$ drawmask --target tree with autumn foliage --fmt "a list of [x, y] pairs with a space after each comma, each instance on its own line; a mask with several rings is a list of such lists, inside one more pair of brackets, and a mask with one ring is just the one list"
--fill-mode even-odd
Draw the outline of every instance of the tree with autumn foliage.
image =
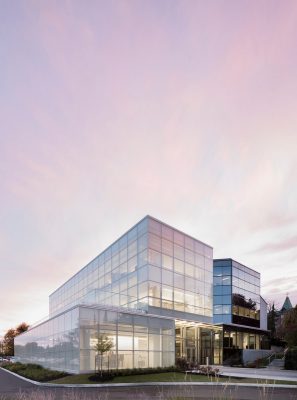
[[22, 333], [26, 332], [28, 330], [29, 326], [27, 323], [23, 322], [20, 324], [15, 328], [10, 328], [5, 334], [2, 341], [3, 351], [4, 355], [9, 356], [13, 356], [14, 354], [14, 338]]

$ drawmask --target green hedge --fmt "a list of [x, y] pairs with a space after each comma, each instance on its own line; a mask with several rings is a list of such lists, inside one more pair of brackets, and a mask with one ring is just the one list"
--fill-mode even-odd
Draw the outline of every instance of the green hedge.
[[297, 347], [293, 347], [288, 350], [285, 355], [285, 369], [292, 370], [297, 370]]
[[24, 364], [17, 362], [18, 363], [8, 364], [4, 365], [3, 367], [12, 372], [14, 372], [29, 379], [37, 381], [42, 382], [53, 380], [69, 375], [64, 372], [51, 370], [44, 368], [37, 364]]
[[169, 367], [165, 367], [149, 368], [135, 368], [129, 369], [109, 370], [110, 371], [105, 370], [101, 371], [103, 372], [97, 371], [97, 373], [90, 376], [89, 379], [91, 381], [101, 381], [112, 380], [114, 377], [121, 376], [143, 375], [150, 374], [166, 372], [181, 372], [180, 368], [173, 366]]
[[170, 366], [172, 367], [167, 367], [147, 368], [139, 368], [123, 369], [115, 370], [111, 371], [116, 375], [113, 376], [121, 376], [138, 375], [142, 375], [155, 373], [168, 372], [175, 372], [180, 371], [180, 369], [174, 366]]

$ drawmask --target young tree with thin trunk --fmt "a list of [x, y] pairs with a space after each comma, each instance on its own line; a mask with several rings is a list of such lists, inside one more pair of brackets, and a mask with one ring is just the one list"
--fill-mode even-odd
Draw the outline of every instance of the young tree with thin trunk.
[[[107, 335], [99, 335], [97, 339], [97, 342], [94, 348], [96, 350], [97, 354], [96, 356], [100, 355], [100, 375], [102, 376], [103, 357], [105, 353], [108, 353], [114, 346], [113, 340], [108, 337]], [[95, 369], [96, 367], [96, 359], [95, 361]]]

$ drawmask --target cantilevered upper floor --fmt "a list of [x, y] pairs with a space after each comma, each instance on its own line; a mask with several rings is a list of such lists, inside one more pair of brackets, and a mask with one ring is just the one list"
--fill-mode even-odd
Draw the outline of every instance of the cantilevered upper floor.
[[155, 314], [179, 318], [197, 320], [204, 322], [212, 322], [213, 308], [213, 251], [212, 247], [150, 216], [146, 216], [70, 279], [49, 296], [50, 316], [55, 315], [77, 304], [104, 305], [142, 310]]

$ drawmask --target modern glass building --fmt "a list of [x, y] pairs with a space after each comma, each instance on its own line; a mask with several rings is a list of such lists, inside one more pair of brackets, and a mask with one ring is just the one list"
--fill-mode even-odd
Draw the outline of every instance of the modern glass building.
[[[113, 347], [109, 354], [106, 362], [109, 368], [133, 368], [165, 366], [173, 365], [177, 357], [183, 357], [192, 362], [219, 364], [223, 361], [223, 323], [231, 322], [232, 298], [231, 275], [225, 269], [219, 286], [219, 275], [213, 275], [213, 249], [208, 245], [181, 232], [154, 218], [148, 215], [49, 296], [49, 316], [48, 320], [32, 328], [15, 339], [15, 353], [23, 362], [35, 362], [51, 368], [77, 373], [93, 371], [95, 367], [95, 346], [100, 334], [106, 335], [113, 341]], [[226, 287], [224, 278], [228, 276], [229, 289], [224, 288], [220, 291], [217, 287]], [[215, 295], [213, 298], [213, 284], [215, 284]], [[228, 264], [219, 267], [228, 269]]]

